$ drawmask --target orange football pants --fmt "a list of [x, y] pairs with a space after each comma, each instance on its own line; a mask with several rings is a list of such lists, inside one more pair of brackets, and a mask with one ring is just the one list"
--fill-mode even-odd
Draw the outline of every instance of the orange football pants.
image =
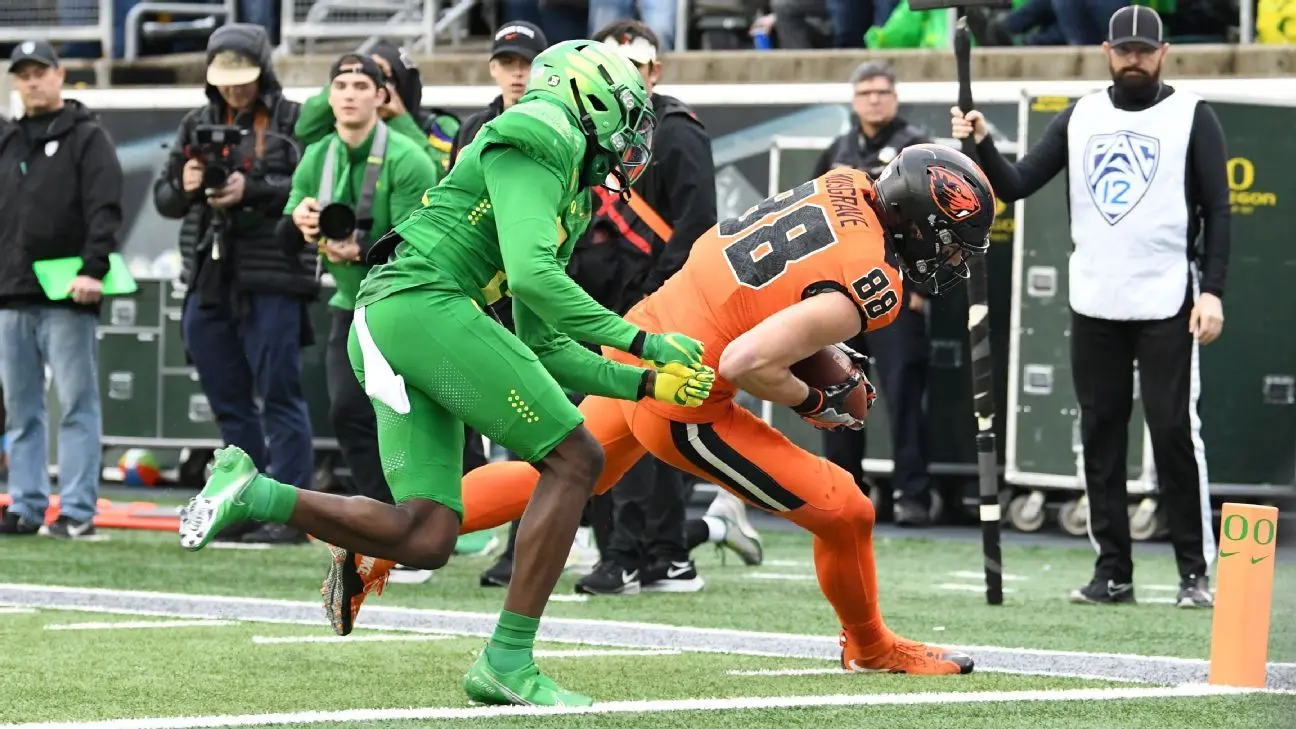
[[[872, 537], [875, 514], [872, 504], [845, 470], [798, 447], [765, 422], [733, 402], [715, 409], [716, 418], [704, 423], [675, 422], [635, 402], [588, 396], [580, 405], [586, 427], [597, 439], [605, 451], [605, 467], [594, 491], [601, 494], [611, 488], [646, 453], [699, 478], [724, 487], [750, 505], [782, 516], [812, 532], [815, 566], [821, 590], [833, 606], [844, 629], [850, 634], [853, 655], [868, 657], [891, 649], [893, 637], [881, 618]], [[495, 527], [521, 517], [538, 480], [538, 470], [525, 462], [499, 462], [472, 470], [463, 480], [464, 519], [461, 534]]]

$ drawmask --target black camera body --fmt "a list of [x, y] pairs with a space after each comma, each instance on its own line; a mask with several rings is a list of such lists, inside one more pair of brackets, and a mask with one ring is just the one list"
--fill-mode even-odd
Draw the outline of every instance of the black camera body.
[[238, 150], [244, 131], [240, 127], [233, 125], [199, 125], [194, 128], [189, 142], [186, 146], [186, 156], [191, 159], [198, 159], [204, 164], [202, 183], [202, 189], [220, 189], [225, 187], [231, 174], [242, 167], [242, 161]]

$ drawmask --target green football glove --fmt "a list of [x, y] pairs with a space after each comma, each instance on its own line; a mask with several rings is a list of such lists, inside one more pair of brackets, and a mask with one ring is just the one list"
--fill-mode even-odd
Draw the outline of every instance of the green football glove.
[[704, 345], [699, 341], [680, 333], [664, 333], [664, 334], [641, 332], [640, 337], [637, 337], [630, 353], [648, 361], [661, 364], [677, 363], [696, 368], [701, 366], [704, 353]]
[[709, 397], [715, 378], [714, 370], [709, 367], [694, 368], [676, 363], [657, 365], [648, 362], [656, 372], [651, 394], [652, 398], [656, 400], [686, 407], [698, 407]]

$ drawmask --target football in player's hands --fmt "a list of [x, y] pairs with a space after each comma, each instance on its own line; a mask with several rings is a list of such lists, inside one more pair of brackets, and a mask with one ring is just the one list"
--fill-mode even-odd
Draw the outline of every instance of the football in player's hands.
[[811, 387], [826, 389], [846, 382], [857, 371], [861, 378], [860, 385], [850, 392], [846, 401], [847, 410], [851, 416], [861, 421], [866, 420], [870, 406], [870, 393], [871, 387], [856, 361], [848, 354], [849, 350], [841, 345], [825, 347], [808, 358], [796, 363], [790, 368], [792, 373]]

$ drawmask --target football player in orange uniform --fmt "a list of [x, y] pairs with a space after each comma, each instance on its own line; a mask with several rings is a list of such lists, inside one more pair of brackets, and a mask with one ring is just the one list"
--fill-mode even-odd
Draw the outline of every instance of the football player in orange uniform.
[[[606, 458], [596, 493], [608, 490], [645, 453], [729, 490], [749, 504], [784, 517], [813, 533], [815, 566], [821, 588], [841, 620], [842, 665], [849, 670], [874, 670], [920, 674], [970, 673], [971, 657], [902, 638], [888, 630], [881, 616], [872, 542], [874, 507], [843, 469], [798, 447], [772, 427], [733, 401], [738, 389], [788, 407], [819, 428], [863, 427], [844, 405], [854, 388], [871, 386], [858, 370], [844, 384], [818, 389], [795, 377], [788, 368], [818, 351], [892, 322], [902, 299], [902, 278], [939, 295], [967, 276], [966, 258], [986, 253], [995, 212], [993, 191], [983, 173], [970, 159], [948, 147], [928, 144], [906, 147], [875, 181], [856, 169], [840, 168], [759, 203], [740, 217], [722, 221], [696, 242], [684, 268], [629, 312], [625, 318], [648, 331], [680, 331], [705, 342], [706, 361], [718, 374], [709, 399], [699, 408], [685, 408], [648, 400], [635, 402], [588, 396], [580, 406], [587, 428], [601, 442]], [[475, 469], [465, 477], [463, 534], [504, 524], [522, 515], [540, 476], [535, 468], [523, 462], [502, 462]], [[350, 610], [352, 621], [365, 595], [381, 587], [391, 563], [351, 554], [345, 556], [348, 590], [326, 598], [326, 610]], [[605, 349], [605, 356], [631, 362], [627, 354]]]

